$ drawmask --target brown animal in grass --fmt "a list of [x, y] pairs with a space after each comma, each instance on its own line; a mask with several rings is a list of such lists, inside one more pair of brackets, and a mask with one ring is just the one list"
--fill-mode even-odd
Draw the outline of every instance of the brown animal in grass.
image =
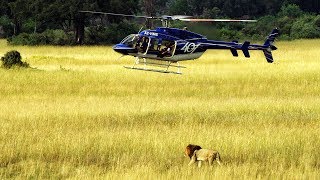
[[201, 147], [197, 145], [189, 144], [185, 149], [185, 156], [188, 156], [191, 160], [191, 158], [193, 155], [195, 150], [198, 150], [203, 149]]
[[195, 150], [188, 165], [190, 166], [191, 165], [196, 162], [198, 162], [198, 167], [202, 167], [201, 166], [202, 161], [208, 161], [209, 165], [211, 166], [213, 165], [213, 161], [216, 160], [219, 165], [221, 165], [221, 160], [219, 152], [214, 150], [208, 149], [198, 149], [200, 150]]

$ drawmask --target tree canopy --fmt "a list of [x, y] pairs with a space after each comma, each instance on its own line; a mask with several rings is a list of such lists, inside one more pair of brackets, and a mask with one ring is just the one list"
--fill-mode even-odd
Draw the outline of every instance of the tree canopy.
[[[19, 36], [24, 38], [34, 39], [28, 44], [52, 44], [53, 41], [59, 44], [83, 44], [112, 43], [119, 40], [124, 33], [136, 32], [140, 25], [144, 23], [111, 16], [106, 17], [79, 13], [80, 10], [87, 10], [131, 14], [162, 15], [166, 14], [175, 15], [189, 15], [204, 18], [235, 18], [258, 19], [259, 23], [252, 25], [231, 25], [222, 23], [216, 27], [221, 30], [214, 35], [225, 38], [235, 38], [244, 36], [254, 36], [258, 32], [260, 33], [273, 28], [268, 26], [277, 26], [283, 29], [286, 38], [319, 38], [320, 16], [320, 4], [319, 0], [231, 0], [204, 0], [200, 1], [196, 0], [71, 0], [67, 1], [57, 0], [2, 0], [0, 3], [0, 37], [4, 37], [8, 38], [10, 42], [17, 42], [18, 44], [25, 41], [20, 39], [14, 39]], [[153, 22], [148, 21], [145, 26], [149, 28], [154, 26]], [[36, 41], [37, 37], [41, 42]]]

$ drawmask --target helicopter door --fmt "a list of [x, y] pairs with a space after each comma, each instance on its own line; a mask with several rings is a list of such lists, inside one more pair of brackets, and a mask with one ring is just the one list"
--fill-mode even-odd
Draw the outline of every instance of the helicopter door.
[[161, 43], [160, 39], [154, 38], [152, 38], [150, 42], [150, 44], [147, 52], [148, 54], [157, 55], [159, 54], [159, 50], [161, 45]]
[[148, 50], [148, 48], [150, 45], [150, 38], [145, 36], [141, 36], [143, 37], [140, 37], [136, 44], [136, 46], [135, 46], [139, 53], [146, 54]]

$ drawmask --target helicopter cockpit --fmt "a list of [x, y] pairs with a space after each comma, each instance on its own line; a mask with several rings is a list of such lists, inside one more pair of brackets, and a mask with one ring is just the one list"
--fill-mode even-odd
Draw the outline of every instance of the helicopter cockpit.
[[176, 46], [176, 42], [175, 41], [160, 39], [160, 38], [144, 36], [140, 34], [131, 34], [122, 40], [121, 43], [122, 44], [126, 45], [127, 47], [134, 48], [140, 54], [149, 55], [161, 58], [166, 57], [173, 57]]

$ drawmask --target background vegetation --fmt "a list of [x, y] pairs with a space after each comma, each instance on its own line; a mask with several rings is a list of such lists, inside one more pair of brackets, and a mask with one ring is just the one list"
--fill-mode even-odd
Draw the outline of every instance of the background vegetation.
[[[7, 46], [3, 39], [0, 43], [0, 57], [14, 48], [22, 53], [22, 58], [38, 69], [10, 70], [0, 69], [0, 179], [19, 178], [53, 179], [60, 178], [82, 178], [179, 179], [199, 178], [204, 179], [238, 178], [245, 179], [319, 179], [320, 175], [320, 109], [319, 105], [320, 78], [318, 53], [320, 46], [319, 40], [299, 40], [278, 43], [279, 51], [273, 52], [276, 61], [273, 65], [266, 63], [262, 52], [253, 52], [250, 60], [243, 58], [233, 58], [229, 51], [209, 51], [198, 60], [182, 63], [187, 67], [182, 75], [175, 75], [145, 72], [124, 69], [122, 66], [133, 63], [130, 58], [124, 58], [119, 61], [114, 61], [120, 56], [108, 48], [101, 46], [90, 47], [82, 46], [71, 47], [37, 46]], [[215, 164], [213, 168], [204, 167], [200, 169], [187, 166], [188, 158], [182, 156], [184, 148], [189, 142], [217, 150], [221, 153], [224, 164], [221, 168]]]
[[119, 17], [109, 16], [103, 16], [84, 14], [77, 12], [80, 10], [88, 10], [132, 14], [161, 15], [168, 14], [173, 15], [177, 14], [190, 15], [202, 18], [225, 18], [248, 19], [256, 19], [260, 22], [252, 24], [242, 24], [236, 23], [228, 24], [222, 23], [210, 24], [196, 23], [198, 24], [188, 23], [186, 24], [176, 23], [172, 25], [179, 27], [188, 26], [192, 30], [206, 35], [211, 38], [232, 40], [237, 39], [250, 39], [261, 40], [275, 27], [280, 28], [282, 33], [281, 38], [286, 39], [309, 38], [320, 38], [320, 6], [318, 0], [263, 0], [258, 2], [254, 0], [203, 0], [199, 2], [198, 0], [132, 0], [128, 1], [94, 0], [78, 0], [62, 1], [54, 0], [50, 1], [38, 0], [2, 0], [0, 3], [0, 36], [8, 38], [10, 44], [18, 44], [39, 45], [43, 44], [60, 45], [87, 44], [107, 44], [119, 42], [124, 36], [124, 34], [137, 33], [141, 25], [146, 24], [147, 28], [159, 25], [155, 22], [149, 22], [145, 23], [143, 20], [125, 19]]
[[26, 68], [29, 67], [28, 63], [24, 62], [21, 61], [22, 58], [21, 57], [20, 53], [17, 51], [13, 50], [8, 52], [0, 59], [2, 64], [1, 67], [8, 69], [18, 67], [22, 67]]

